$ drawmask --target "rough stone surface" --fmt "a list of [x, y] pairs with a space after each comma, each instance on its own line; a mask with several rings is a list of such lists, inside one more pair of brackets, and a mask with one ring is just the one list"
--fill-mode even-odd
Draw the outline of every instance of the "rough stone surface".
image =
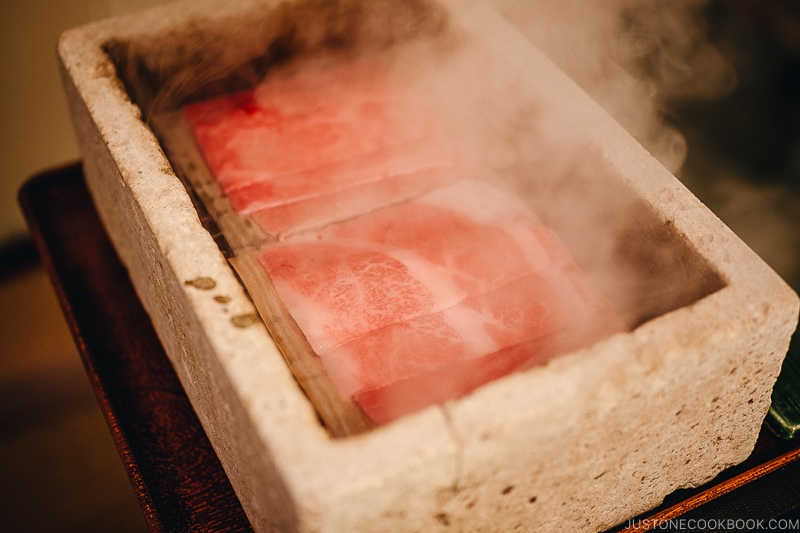
[[[231, 318], [256, 312], [210, 235], [202, 227], [187, 194], [118, 77], [104, 47], [111, 42], [179, 35], [190, 19], [195, 26], [264, 15], [269, 4], [200, 1], [95, 24], [65, 33], [59, 44], [63, 76], [90, 188], [101, 216], [139, 294], [253, 524], [258, 531], [594, 531], [606, 528], [653, 507], [676, 488], [698, 485], [751, 453], [798, 314], [798, 298], [769, 268], [626, 133], [538, 53], [512, 33], [491, 46], [520, 48], [513, 61], [536, 70], [542, 93], [551, 93], [571, 124], [586, 131], [605, 164], [620, 174], [619, 187], [633, 192], [656, 217], [669, 222], [686, 247], [704, 259], [722, 280], [723, 288], [589, 348], [485, 386], [466, 398], [421, 412], [355, 437], [333, 440], [322, 427], [261, 322], [246, 325]], [[464, 2], [461, 9], [491, 20], [480, 5]]]

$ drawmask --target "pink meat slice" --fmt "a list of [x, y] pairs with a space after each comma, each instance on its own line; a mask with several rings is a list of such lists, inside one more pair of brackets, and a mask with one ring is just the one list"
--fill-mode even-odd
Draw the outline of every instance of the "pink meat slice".
[[260, 252], [259, 259], [269, 274], [282, 300], [316, 352], [320, 355], [332, 347], [386, 326], [430, 311], [434, 302], [433, 296], [427, 287], [409, 274], [403, 264], [383, 253], [338, 244], [337, 243], [313, 242], [286, 243], [269, 246]]
[[[361, 206], [351, 201], [342, 207], [343, 213], [330, 213], [339, 200], [351, 192], [384, 205], [405, 199], [453, 179], [453, 173], [442, 171], [454, 167], [454, 154], [443, 133], [422, 101], [374, 61], [350, 62], [270, 75], [256, 89], [186, 106], [184, 113], [211, 171], [236, 210], [243, 214], [252, 214], [268, 233], [277, 234], [299, 226], [317, 225], [375, 208], [375, 203]], [[320, 216], [318, 210], [303, 204], [327, 205], [330, 219]]]
[[530, 269], [523, 252], [512, 238], [501, 228], [477, 223], [462, 213], [441, 207], [420, 202], [405, 202], [370, 214], [328, 227], [321, 232], [324, 239], [350, 239], [384, 245], [388, 247], [412, 252], [421, 259], [447, 269], [456, 283], [468, 294], [478, 294], [525, 275]]
[[442, 404], [450, 400], [464, 396], [485, 384], [512, 373], [547, 361], [552, 355], [553, 340], [547, 336], [541, 336], [531, 341], [489, 354], [483, 357], [472, 359], [464, 359], [430, 371], [417, 374], [382, 387], [359, 391], [353, 397], [368, 417], [377, 424], [385, 423], [435, 404]]
[[[378, 207], [416, 196], [430, 188], [433, 184], [444, 183], [452, 179], [453, 174], [451, 169], [429, 168], [394, 174], [391, 178], [357, 185], [347, 189], [316, 197], [300, 197], [293, 201], [288, 201], [282, 204], [265, 207], [258, 207], [258, 202], [251, 199], [260, 195], [267, 198], [269, 193], [261, 191], [262, 183], [231, 193], [229, 197], [234, 208], [246, 213], [252, 219], [269, 235], [290, 235], [306, 230], [320, 228], [333, 221], [349, 219]], [[244, 204], [252, 207], [251, 211], [239, 206]], [[247, 198], [241, 200], [241, 194], [247, 194]]]
[[[479, 359], [540, 338], [555, 335], [562, 331], [568, 324], [545, 306], [554, 299], [548, 280], [537, 274], [532, 275], [482, 295], [469, 298], [445, 310], [417, 317], [409, 321], [399, 322], [366, 334], [320, 354], [325, 365], [343, 395], [348, 397], [366, 390], [373, 390], [470, 360]], [[528, 351], [526, 358], [531, 359], [539, 354]], [[545, 345], [553, 344], [551, 339]]]
[[405, 378], [440, 369], [464, 360], [465, 344], [458, 330], [446, 321], [443, 312], [420, 316], [408, 321], [396, 323], [368, 333], [358, 338], [320, 353], [324, 365], [342, 397], [351, 397], [363, 390], [377, 388]]

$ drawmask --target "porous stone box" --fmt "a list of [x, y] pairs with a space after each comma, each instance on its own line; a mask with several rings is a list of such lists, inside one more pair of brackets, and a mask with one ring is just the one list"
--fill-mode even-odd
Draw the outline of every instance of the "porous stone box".
[[[133, 86], [130, 74], [157, 73], [192, 61], [195, 53], [214, 54], [232, 65], [257, 56], [267, 46], [277, 1], [218, 2], [213, 0], [171, 5], [128, 17], [105, 21], [67, 32], [58, 43], [63, 77], [90, 189], [106, 227], [250, 519], [257, 531], [592, 531], [604, 529], [657, 505], [673, 489], [700, 484], [749, 455], [769, 404], [770, 394], [798, 316], [798, 298], [787, 285], [621, 128], [547, 60], [510, 29], [485, 47], [514, 51], [507, 63], [535, 74], [538, 90], [564, 129], [583, 132], [592, 168], [608, 176], [605, 184], [638, 206], [627, 266], [658, 256], [660, 249], [677, 250], [680, 262], [654, 262], [653, 281], [638, 288], [657, 291], [654, 298], [643, 298], [626, 319], [633, 329], [537, 368], [496, 381], [459, 400], [431, 408], [353, 437], [332, 438], [321, 424], [210, 233], [202, 225], [192, 201], [143, 116], [150, 106], [147, 91]], [[501, 24], [499, 17], [477, 2], [455, 2], [460, 23]], [[584, 228], [553, 212], [547, 218], [569, 246]], [[149, 59], [147, 53], [158, 47], [173, 49], [174, 65]], [[659, 281], [662, 271], [677, 265], [683, 272]], [[575, 259], [584, 267], [591, 256], [577, 250]]]

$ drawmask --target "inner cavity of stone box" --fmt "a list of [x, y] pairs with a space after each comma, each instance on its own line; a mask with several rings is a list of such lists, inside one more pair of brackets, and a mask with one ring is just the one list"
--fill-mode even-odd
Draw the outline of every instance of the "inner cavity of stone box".
[[503, 64], [451, 21], [445, 8], [425, 1], [364, 4], [357, 13], [343, 16], [338, 4], [306, 0], [219, 19], [199, 18], [156, 37], [108, 42], [105, 48], [128, 94], [154, 132], [196, 207], [203, 223], [239, 275], [289, 365], [332, 436], [344, 436], [363, 432], [374, 426], [355, 403], [342, 398], [275, 291], [274, 285], [254, 259], [254, 251], [282, 236], [269, 236], [248, 218], [237, 214], [215, 180], [180, 109], [189, 104], [256, 87], [266, 75], [320, 58], [341, 64], [366, 59], [384, 64], [423, 95], [459, 153], [460, 164], [470, 169], [471, 176], [517, 197], [560, 238], [587, 279], [612, 302], [616, 312], [630, 330], [654, 318], [697, 301], [723, 287], [725, 282], [683, 236], [639, 198], [607, 160], [601, 148], [573, 128], [536, 80], [548, 72], [521, 73]]

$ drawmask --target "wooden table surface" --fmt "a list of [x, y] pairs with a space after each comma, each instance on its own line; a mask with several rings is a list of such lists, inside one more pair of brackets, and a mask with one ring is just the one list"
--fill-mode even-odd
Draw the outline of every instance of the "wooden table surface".
[[[128, 278], [100, 222], [84, 183], [80, 163], [33, 176], [20, 192], [20, 202], [44, 264], [53, 283], [98, 400], [148, 524], [153, 532], [216, 531], [252, 531], [250, 524]], [[728, 469], [707, 485], [696, 489], [675, 491], [662, 506], [612, 531], [680, 530], [680, 523], [669, 529], [660, 521], [675, 519], [696, 520], [695, 524], [719, 524], [718, 520], [766, 520], [777, 518], [800, 520], [800, 440], [782, 441], [764, 426], [753, 454], [744, 464]]]

